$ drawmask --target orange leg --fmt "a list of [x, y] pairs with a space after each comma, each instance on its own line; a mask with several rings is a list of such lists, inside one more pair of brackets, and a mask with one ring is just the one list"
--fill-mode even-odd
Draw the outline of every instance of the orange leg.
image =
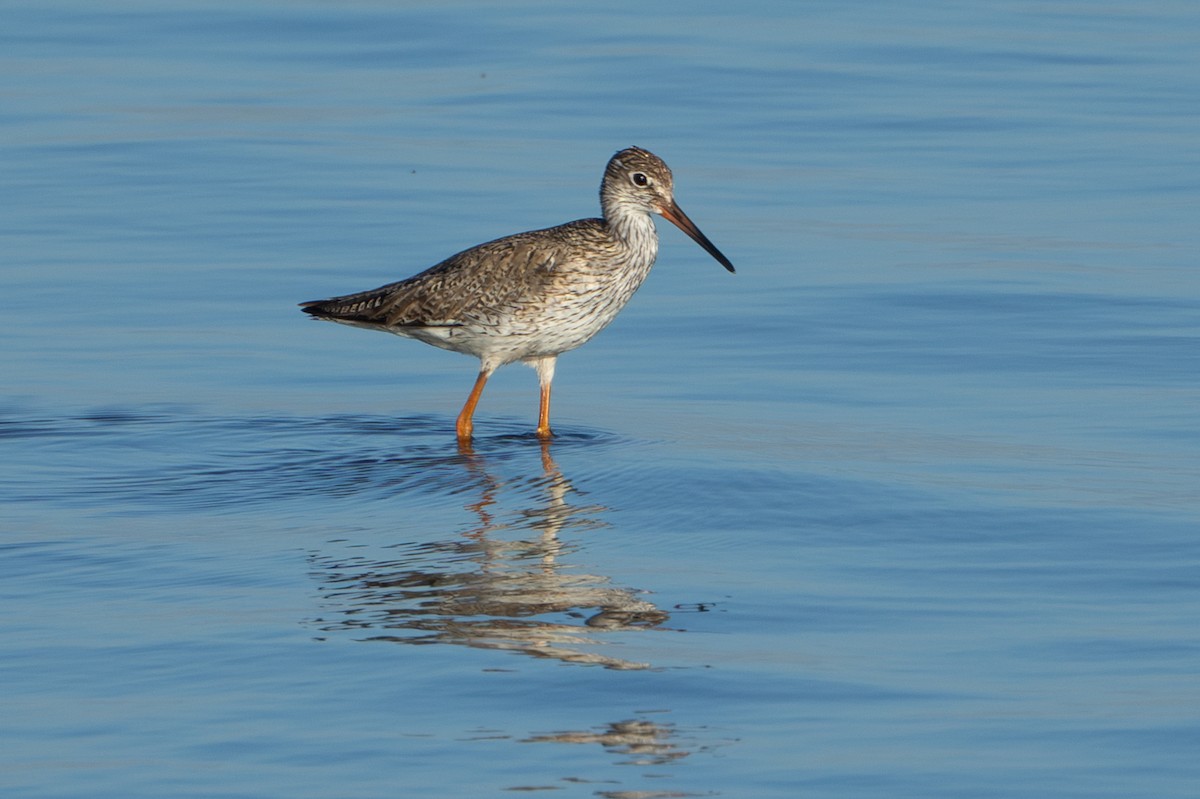
[[541, 440], [548, 440], [554, 436], [549, 423], [551, 387], [556, 365], [556, 356], [544, 356], [530, 362], [538, 372], [540, 387], [540, 399], [539, 418], [536, 433]]
[[472, 417], [490, 374], [488, 370], [481, 370], [470, 394], [464, 406], [457, 419], [456, 425], [457, 437], [460, 443], [468, 443], [472, 437], [473, 425]]
[[551, 387], [550, 383], [541, 384], [540, 399], [539, 419], [536, 431], [537, 436], [542, 439], [548, 439], [554, 436], [549, 424]]

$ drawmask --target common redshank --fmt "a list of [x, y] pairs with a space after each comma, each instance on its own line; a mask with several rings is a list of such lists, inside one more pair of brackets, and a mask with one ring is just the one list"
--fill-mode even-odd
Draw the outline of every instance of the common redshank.
[[645, 280], [657, 257], [658, 241], [651, 214], [659, 214], [679, 227], [731, 273], [735, 267], [678, 207], [674, 199], [672, 171], [658, 156], [633, 146], [615, 154], [607, 164], [600, 190], [603, 218], [584, 219], [549, 228], [511, 235], [467, 249], [412, 277], [368, 291], [300, 304], [303, 311], [317, 318], [391, 333], [480, 358], [480, 371], [455, 426], [460, 443], [469, 444], [473, 429], [473, 414], [489, 376], [499, 367], [519, 360], [536, 369], [540, 384], [540, 407], [536, 434], [544, 440], [553, 436], [549, 422], [550, 392], [558, 355], [583, 345], [611, 322]]

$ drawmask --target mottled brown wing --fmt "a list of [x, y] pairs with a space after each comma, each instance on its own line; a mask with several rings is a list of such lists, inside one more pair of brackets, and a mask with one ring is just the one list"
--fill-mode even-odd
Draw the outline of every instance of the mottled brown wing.
[[544, 296], [544, 285], [554, 280], [555, 265], [578, 249], [579, 239], [590, 239], [601, 235], [600, 220], [587, 219], [552, 228], [513, 235], [482, 244], [459, 253], [413, 277], [368, 291], [300, 304], [305, 313], [324, 319], [382, 328], [459, 326], [471, 320], [500, 314], [535, 297]]

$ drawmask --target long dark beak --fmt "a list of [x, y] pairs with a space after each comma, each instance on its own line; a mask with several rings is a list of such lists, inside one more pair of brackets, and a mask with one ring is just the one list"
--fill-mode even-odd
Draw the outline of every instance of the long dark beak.
[[698, 228], [673, 200], [669, 206], [660, 209], [662, 216], [679, 228], [695, 241], [731, 273], [735, 272], [734, 266]]

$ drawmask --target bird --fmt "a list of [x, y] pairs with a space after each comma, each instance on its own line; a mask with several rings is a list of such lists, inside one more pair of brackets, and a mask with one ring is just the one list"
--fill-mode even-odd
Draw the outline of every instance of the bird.
[[610, 324], [646, 279], [657, 257], [658, 239], [652, 215], [660, 215], [687, 234], [730, 273], [736, 272], [730, 260], [708, 239], [675, 202], [672, 171], [662, 159], [647, 150], [631, 146], [614, 154], [606, 165], [600, 189], [602, 216], [507, 236], [466, 249], [409, 278], [366, 291], [299, 304], [302, 311], [318, 319], [390, 333], [479, 358], [480, 366], [476, 381], [455, 423], [458, 443], [469, 447], [474, 429], [473, 416], [488, 379], [498, 367], [519, 361], [535, 368], [541, 392], [536, 436], [546, 442], [554, 436], [550, 423], [550, 396], [558, 355], [581, 346]]

